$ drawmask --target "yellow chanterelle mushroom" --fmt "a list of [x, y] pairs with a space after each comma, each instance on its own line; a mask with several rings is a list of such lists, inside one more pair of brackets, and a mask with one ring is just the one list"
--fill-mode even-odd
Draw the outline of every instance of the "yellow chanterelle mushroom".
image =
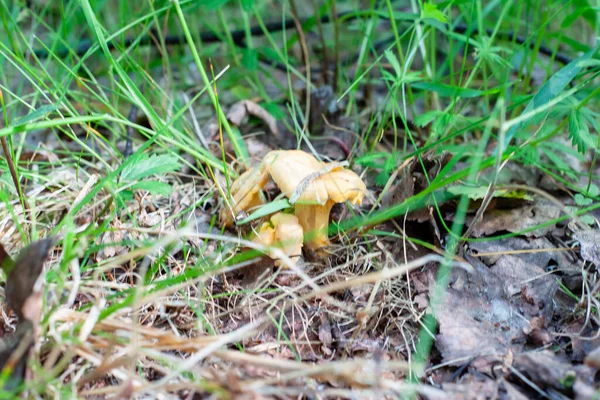
[[284, 195], [290, 199], [290, 203], [294, 204], [295, 214], [304, 230], [307, 239], [305, 243], [308, 249], [315, 250], [329, 244], [329, 240], [327, 232], [330, 211], [334, 204], [343, 202], [347, 200], [354, 204], [360, 204], [366, 191], [366, 186], [357, 174], [337, 163], [322, 163], [308, 153], [298, 150], [274, 151], [267, 154], [263, 161], [265, 168]]
[[[327, 232], [330, 211], [334, 204], [348, 201], [353, 204], [361, 204], [367, 187], [357, 174], [345, 168], [343, 163], [326, 163], [318, 161], [315, 157], [301, 150], [278, 150], [267, 153], [260, 165], [244, 174], [234, 182], [231, 189], [235, 213], [262, 204], [259, 195], [260, 191], [266, 184], [269, 175], [294, 207], [294, 214], [305, 235], [305, 246], [312, 250], [316, 250], [330, 243]], [[288, 218], [293, 215], [277, 213], [271, 219], [272, 224], [262, 225], [256, 240], [266, 244], [274, 234], [277, 225], [273, 219]], [[231, 210], [224, 210], [221, 215], [225, 225], [232, 224]], [[275, 217], [280, 214], [285, 217]], [[229, 213], [226, 217], [223, 213]]]

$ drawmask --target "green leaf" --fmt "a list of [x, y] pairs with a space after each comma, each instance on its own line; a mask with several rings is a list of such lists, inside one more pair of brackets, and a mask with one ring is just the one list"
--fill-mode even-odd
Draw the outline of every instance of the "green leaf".
[[444, 113], [440, 110], [431, 110], [417, 116], [414, 121], [415, 125], [419, 126], [420, 127], [424, 127], [426, 126], [438, 117]]
[[[579, 73], [583, 69], [579, 64], [583, 61], [590, 59], [598, 49], [600, 45], [600, 41], [598, 41], [595, 47], [588, 52], [577, 58], [555, 73], [540, 89], [529, 102], [521, 114], [525, 114], [548, 103], [557, 97], [572, 81]], [[516, 132], [525, 125], [526, 121], [515, 125], [510, 128], [506, 135], [504, 148], [500, 149], [502, 153], [510, 143]]]
[[242, 58], [241, 62], [244, 67], [245, 67], [250, 71], [255, 71], [258, 67], [258, 52], [254, 49], [248, 48], [246, 48], [242, 50]]
[[487, 91], [483, 91], [469, 88], [463, 88], [440, 83], [430, 82], [418, 82], [416, 83], [412, 83], [410, 86], [417, 89], [434, 92], [438, 93], [440, 96], [445, 97], [472, 98], [479, 97], [488, 94], [493, 94], [498, 93], [501, 89], [491, 89]]
[[[270, 47], [257, 47], [256, 50], [260, 52], [261, 55], [264, 59], [273, 61], [277, 62], [281, 61], [281, 57], [280, 57], [279, 53]], [[292, 61], [291, 59], [290, 62]]]
[[578, 193], [574, 196], [575, 203], [579, 206], [585, 206], [589, 205], [593, 202], [592, 199], [584, 197], [582, 194]]
[[121, 180], [131, 182], [139, 180], [153, 175], [176, 171], [181, 167], [177, 157], [171, 154], [157, 155], [153, 155], [149, 156], [145, 153], [136, 153], [128, 159], [121, 173]]
[[359, 165], [372, 168], [384, 168], [385, 164], [389, 158], [393, 158], [395, 160], [399, 154], [394, 153], [372, 152], [374, 153], [369, 153], [363, 156], [356, 158], [354, 162]]
[[18, 118], [13, 122], [12, 126], [17, 126], [24, 125], [28, 123], [42, 118], [49, 114], [57, 109], [56, 105], [51, 104], [42, 106], [35, 110], [25, 116]]
[[375, 185], [379, 187], [384, 187], [390, 178], [390, 173], [384, 170], [377, 175], [375, 181]]
[[158, 194], [166, 197], [170, 195], [173, 191], [172, 186], [166, 183], [155, 181], [141, 181], [131, 186], [131, 189], [136, 190], [146, 190], [153, 194]]
[[[473, 200], [479, 200], [484, 198], [488, 190], [488, 186], [475, 186], [455, 185], [447, 188], [447, 191], [457, 196], [464, 195]], [[532, 201], [533, 197], [523, 190], [513, 190], [499, 189], [494, 191], [493, 197], [508, 198], [523, 200]]]
[[238, 100], [245, 100], [249, 99], [252, 95], [252, 91], [249, 87], [240, 85], [235, 85], [237, 86], [233, 86], [230, 90], [230, 93]]
[[568, 125], [569, 137], [571, 140], [573, 145], [582, 153], [586, 152], [589, 147], [594, 147], [595, 143], [590, 134], [588, 125], [583, 117], [580, 112], [573, 110], [569, 116], [569, 123]]
[[254, 0], [241, 0], [241, 4], [243, 11], [248, 12], [252, 12], [253, 10], [254, 4]]
[[580, 13], [584, 16], [583, 17], [593, 30], [595, 30], [597, 22], [597, 11], [591, 7], [589, 1], [585, 0], [573, 0], [573, 5], [576, 10], [584, 10]]
[[286, 119], [287, 115], [277, 103], [273, 102], [269, 102], [265, 103], [261, 103], [260, 105], [271, 115], [277, 120], [281, 120]]
[[592, 215], [586, 214], [584, 215], [580, 215], [579, 217], [581, 221], [588, 225], [595, 226], [596, 224], [596, 222]]
[[254, 220], [258, 219], [263, 217], [277, 212], [292, 207], [287, 199], [281, 199], [266, 204], [260, 207], [247, 217], [235, 222], [237, 226], [242, 225]]
[[575, 11], [567, 15], [564, 19], [560, 25], [561, 29], [566, 29], [570, 27], [586, 10], [585, 8], [576, 8]]
[[231, 0], [203, 0], [203, 4], [207, 9], [211, 10], [215, 10], [221, 7], [225, 4], [229, 2]]
[[402, 70], [399, 62], [396, 56], [393, 52], [388, 49], [386, 49], [384, 53], [386, 58], [391, 65], [395, 72], [397, 77], [399, 78], [402, 74]]
[[560, 170], [561, 174], [565, 174], [572, 179], [576, 179], [576, 176], [572, 169], [570, 165], [563, 160], [559, 155], [555, 153], [552, 149], [541, 146], [540, 148], [542, 151], [548, 158], [552, 163], [556, 165], [556, 167]]
[[450, 113], [442, 113], [438, 118], [433, 121], [430, 131], [431, 133], [431, 137], [434, 138], [441, 137], [447, 130], [449, 125], [452, 125], [454, 122], [455, 116]]
[[596, 66], [600, 65], [600, 60], [596, 59], [590, 59], [588, 60], [584, 60], [579, 63], [578, 66], [582, 68], [594, 67], [598, 67]]
[[599, 190], [598, 186], [594, 184], [591, 184], [589, 188], [589, 190], [587, 194], [590, 197], [596, 197], [598, 196], [600, 191]]
[[444, 13], [438, 9], [436, 5], [429, 3], [425, 3], [422, 10], [421, 14], [421, 18], [424, 19], [430, 18], [438, 21], [442, 23], [447, 23], [448, 20]]

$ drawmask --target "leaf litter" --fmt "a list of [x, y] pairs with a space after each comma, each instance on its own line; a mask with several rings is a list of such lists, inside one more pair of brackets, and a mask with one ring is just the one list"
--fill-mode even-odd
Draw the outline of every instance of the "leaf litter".
[[[213, 215], [217, 211], [218, 191], [213, 182], [177, 175], [180, 165], [173, 156], [140, 154], [121, 174], [124, 184], [161, 173], [174, 190], [170, 194], [158, 185], [132, 187], [134, 200], [123, 199], [127, 212], [97, 221], [85, 214], [99, 213], [106, 199], [96, 195], [94, 204], [77, 215], [85, 224], [108, 223], [109, 228], [97, 242], [99, 249], [81, 253], [99, 263], [84, 271], [76, 287], [74, 275], [64, 288], [76, 290], [75, 308], [60, 307], [49, 316], [54, 330], [45, 337], [62, 354], [74, 354], [73, 363], [88, 371], [83, 377], [68, 375], [86, 396], [146, 394], [144, 387], [152, 387], [152, 394], [186, 396], [221, 391], [235, 398], [296, 397], [392, 398], [404, 394], [408, 366], [423, 314], [429, 312], [429, 296], [440, 259], [431, 255], [442, 252], [446, 241], [440, 223], [453, 220], [454, 201], [442, 204], [438, 215], [435, 202], [359, 232], [327, 232], [326, 257], [299, 262], [299, 271], [276, 267], [276, 253], [241, 261], [235, 258], [247, 243], [239, 238], [265, 231], [272, 240], [279, 224], [296, 227], [289, 211], [312, 183], [338, 167], [351, 153], [345, 150], [358, 148], [355, 123], [335, 115], [329, 91], [312, 91], [311, 133], [316, 135], [313, 148], [299, 146], [331, 163], [306, 175], [295, 188], [284, 193], [290, 201], [277, 203], [279, 208], [243, 220], [249, 224], [233, 224], [221, 234]], [[455, 261], [470, 263], [472, 270], [453, 268], [449, 287], [436, 316], [439, 322], [434, 351], [426, 366], [426, 383], [416, 387], [423, 398], [592, 398], [595, 387], [593, 376], [598, 365], [594, 303], [585, 301], [597, 288], [594, 268], [598, 265], [597, 229], [582, 231], [551, 222], [563, 214], [563, 209], [543, 199], [517, 199], [498, 196], [473, 231], [473, 237], [491, 240], [465, 243]], [[427, 189], [448, 163], [451, 155], [431, 152], [411, 159], [392, 159], [382, 168], [350, 162], [348, 168], [364, 178], [366, 185], [363, 204], [332, 206], [326, 223], [341, 221], [351, 212], [366, 213], [372, 208], [395, 206]], [[297, 138], [256, 102], [245, 100], [228, 107], [227, 119], [241, 131], [252, 159], [260, 160], [274, 150], [297, 148]], [[5, 341], [24, 369], [21, 355], [15, 349], [33, 329], [19, 304], [32, 302], [38, 310], [40, 298], [26, 295], [33, 277], [41, 271], [41, 260], [22, 283], [7, 282], [7, 301], [24, 320]], [[104, 313], [107, 304], [119, 304], [119, 295], [135, 289], [139, 273], [152, 270], [152, 282], [127, 300], [132, 302], [112, 314]], [[53, 197], [49, 210], [67, 211], [82, 189], [78, 182]], [[262, 198], [258, 191], [251, 193], [250, 209], [271, 201], [284, 190], [266, 184]], [[543, 177], [525, 175], [520, 164], [508, 181], [536, 186]], [[3, 219], [2, 232], [11, 249], [19, 247], [17, 228]], [[219, 127], [213, 120], [204, 130], [214, 143], [218, 138]], [[158, 251], [139, 251], [137, 245], [159, 239]], [[254, 136], [256, 118], [268, 133]], [[256, 274], [235, 275], [249, 263]], [[300, 253], [297, 240], [288, 255], [295, 259]], [[42, 255], [43, 249], [33, 247], [22, 254]], [[79, 335], [80, 342], [72, 343], [59, 336]], [[517, 236], [498, 240], [492, 236], [509, 232]], [[424, 259], [428, 262], [404, 269], [404, 264]], [[50, 298], [59, 298], [55, 283], [49, 288]], [[581, 301], [568, 296], [562, 284], [575, 295], [583, 294]], [[57, 355], [40, 352], [39, 358], [46, 361]], [[182, 221], [189, 223], [190, 230], [177, 230]], [[556, 189], [556, 182], [549, 180], [544, 188]], [[221, 149], [213, 145], [214, 154], [220, 158]], [[180, 373], [185, 367], [193, 380]], [[191, 207], [206, 196], [201, 207]], [[41, 185], [38, 194], [51, 190]], [[548, 226], [523, 232], [544, 223]], [[480, 206], [474, 198], [470, 209]], [[59, 270], [55, 259], [50, 269]], [[226, 153], [232, 147], [226, 138]], [[487, 188], [484, 179], [477, 188]], [[9, 288], [19, 288], [17, 297]], [[530, 103], [539, 107], [538, 97]], [[18, 216], [24, 213], [14, 204]]]
[[[175, 290], [144, 293], [139, 302], [144, 305], [140, 324], [134, 323], [127, 311], [96, 321], [85, 337], [87, 345], [71, 346], [78, 361], [89, 366], [91, 372], [78, 382], [83, 393], [92, 394], [102, 390], [107, 375], [128, 384], [135, 393], [151, 382], [160, 382], [174, 366], [214, 345], [216, 350], [207, 352], [203, 362], [212, 367], [198, 372], [198, 376], [237, 396], [247, 392], [268, 395], [271, 391], [317, 384], [336, 389], [369, 390], [380, 387], [389, 394], [408, 375], [406, 363], [420, 326], [417, 321], [429, 308], [429, 296], [438, 263], [432, 259], [419, 269], [407, 270], [394, 278], [362, 283], [360, 278], [374, 271], [394, 270], [441, 249], [444, 239], [439, 232], [439, 218], [431, 203], [427, 212], [416, 210], [373, 228], [400, 235], [387, 238], [368, 233], [331, 236], [326, 258], [299, 263], [305, 276], [275, 266], [271, 257], [258, 257], [247, 274], [236, 275], [238, 268], [221, 275], [211, 273], [184, 285], [185, 296]], [[595, 346], [576, 345], [576, 338], [559, 341], [555, 333], [575, 334], [590, 323], [582, 312], [570, 321], [561, 307], [574, 303], [557, 304], [560, 277], [574, 274], [581, 277], [579, 251], [547, 251], [564, 245], [559, 240], [569, 227], [552, 225], [507, 239], [468, 243], [459, 256], [475, 270], [452, 269], [449, 287], [438, 314], [439, 330], [429, 368], [445, 365], [428, 373], [436, 387], [419, 387], [424, 398], [440, 398], [453, 392], [457, 398], [470, 398], [474, 392], [492, 397], [499, 391], [513, 398], [529, 398], [537, 393], [522, 377], [545, 393], [589, 393]], [[114, 217], [105, 236], [100, 239], [103, 249], [93, 258], [107, 266], [104, 283], [85, 275], [76, 304], [97, 306], [85, 298], [106, 285], [120, 291], [131, 287], [131, 273], [121, 260], [129, 259], [132, 247], [122, 241], [154, 237], [175, 232], [179, 220], [190, 219], [193, 234], [187, 240], [196, 248], [205, 249], [202, 257], [190, 252], [194, 260], [228, 258], [238, 250], [235, 225], [220, 239], [209, 215], [198, 207], [165, 225], [165, 218], [173, 216], [172, 203], [184, 208], [195, 201], [199, 185], [180, 184], [174, 174], [179, 164], [166, 157], [163, 169], [155, 170], [155, 156], [125, 174], [127, 178], [139, 173], [149, 178], [156, 172], [164, 174], [177, 189], [167, 198], [161, 193], [140, 196], [128, 205], [128, 212], [134, 212], [135, 222]], [[560, 216], [561, 209], [537, 198], [533, 201], [515, 202], [511, 208], [489, 209], [474, 234], [479, 238], [505, 232], [517, 233]], [[425, 155], [426, 174], [415, 158], [390, 177], [392, 199], [384, 197], [385, 207], [401, 202], [425, 190], [447, 164], [447, 156]], [[70, 332], [93, 316], [93, 312], [60, 308], [52, 317], [61, 332]], [[285, 189], [291, 207], [312, 182], [347, 164], [334, 163], [307, 173], [296, 188]], [[138, 376], [131, 376], [120, 353], [135, 357], [125, 345], [134, 334], [147, 357]], [[568, 353], [547, 352], [537, 358], [538, 351], [555, 343], [576, 346], [581, 362], [585, 359], [590, 366], [573, 368]], [[157, 271], [156, 283], [192, 272], [181, 267], [175, 251], [166, 258], [171, 272]], [[356, 210], [365, 211], [380, 194], [367, 170], [365, 203]], [[207, 298], [202, 302], [212, 335], [188, 305], [190, 299]], [[13, 355], [15, 345], [32, 329], [23, 324], [6, 342]], [[274, 307], [280, 307], [283, 324], [268, 324], [263, 316], [272, 314]], [[574, 232], [584, 258], [593, 263], [593, 256], [584, 256], [587, 236]], [[235, 341], [245, 348], [245, 354], [216, 344]], [[331, 210], [330, 219], [343, 218], [345, 206]], [[402, 239], [404, 234], [434, 246], [430, 248]], [[327, 293], [314, 292], [314, 285], [322, 290], [342, 284], [346, 287]], [[442, 204], [442, 214], [451, 220], [452, 203]], [[277, 195], [277, 188], [265, 186], [265, 200]], [[574, 328], [567, 332], [558, 322], [562, 319]], [[556, 384], [557, 379], [575, 382], [570, 386]], [[214, 196], [205, 206], [214, 209]], [[269, 228], [275, 230], [278, 222], [269, 221]], [[231, 247], [222, 247], [225, 240], [231, 240]], [[157, 256], [147, 254], [150, 265]], [[207, 184], [203, 193], [216, 189]], [[540, 368], [539, 374], [531, 373], [530, 368]], [[298, 256], [296, 247], [289, 256]], [[281, 344], [290, 339], [295, 345]]]

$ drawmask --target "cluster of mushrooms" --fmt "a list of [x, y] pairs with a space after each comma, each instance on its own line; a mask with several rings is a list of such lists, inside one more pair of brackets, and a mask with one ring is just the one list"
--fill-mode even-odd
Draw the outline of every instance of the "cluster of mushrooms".
[[[295, 262], [300, 258], [303, 246], [316, 253], [329, 243], [328, 233], [329, 215], [334, 204], [348, 201], [352, 204], [360, 204], [366, 192], [366, 185], [356, 173], [344, 167], [343, 163], [327, 163], [319, 161], [313, 156], [301, 150], [277, 150], [267, 153], [260, 164], [242, 174], [231, 186], [231, 208], [222, 208], [220, 215], [221, 223], [226, 227], [233, 225], [235, 216], [244, 211], [249, 211], [257, 209], [266, 203], [261, 192], [268, 182], [270, 177], [293, 207], [293, 213], [277, 212], [264, 221], [255, 232], [254, 242], [269, 248], [278, 248]], [[267, 254], [274, 260], [276, 265], [280, 265], [280, 260], [271, 252]]]

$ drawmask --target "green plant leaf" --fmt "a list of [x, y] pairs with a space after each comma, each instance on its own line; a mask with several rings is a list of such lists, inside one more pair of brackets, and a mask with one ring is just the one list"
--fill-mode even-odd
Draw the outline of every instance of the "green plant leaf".
[[573, 5], [576, 11], [582, 10], [579, 15], [582, 15], [584, 19], [590, 26], [594, 31], [597, 24], [597, 11], [591, 7], [588, 0], [573, 0]]
[[588, 225], [595, 226], [596, 224], [596, 222], [592, 215], [586, 214], [582, 215], [579, 216], [579, 217], [581, 221]]
[[[455, 185], [447, 188], [448, 192], [458, 196], [465, 195], [472, 200], [479, 200], [484, 198], [488, 190], [488, 186], [475, 186]], [[522, 200], [532, 201], [533, 197], [523, 190], [514, 190], [498, 189], [493, 192], [493, 197], [510, 198]]]
[[241, 0], [241, 4], [243, 11], [248, 12], [252, 12], [253, 10], [254, 4], [254, 0]]
[[576, 174], [572, 170], [571, 166], [567, 163], [555, 152], [551, 149], [544, 146], [539, 146], [542, 151], [555, 166], [560, 170], [561, 174], [564, 174], [570, 178], [574, 180], [576, 179]]
[[255, 71], [258, 67], [258, 52], [254, 49], [250, 48], [246, 48], [242, 50], [242, 58], [241, 62], [243, 66], [247, 68], [250, 71]]
[[231, 0], [203, 0], [203, 4], [207, 9], [211, 10], [215, 10], [221, 7], [225, 4], [229, 2]]
[[[572, 61], [553, 75], [540, 89], [529, 102], [521, 114], [522, 115], [529, 113], [531, 111], [548, 103], [557, 97], [572, 81], [579, 73], [582, 69], [580, 63], [591, 58], [600, 46], [600, 41], [597, 41], [596, 46], [586, 53]], [[499, 150], [503, 152], [510, 143], [516, 132], [524, 126], [528, 121], [524, 121], [511, 127], [508, 131], [506, 135], [504, 148]]]
[[399, 62], [395, 54], [391, 51], [387, 49], [386, 49], [384, 53], [386, 58], [391, 65], [395, 72], [397, 78], [401, 77], [402, 73], [402, 70]]
[[430, 132], [432, 137], [439, 137], [443, 135], [447, 131], [448, 127], [454, 123], [455, 116], [449, 113], [444, 113], [434, 120], [431, 126]]
[[479, 97], [488, 94], [493, 94], [498, 93], [501, 89], [492, 89], [484, 91], [468, 88], [464, 88], [433, 82], [418, 82], [410, 84], [410, 86], [417, 89], [439, 93], [440, 96], [445, 97], [472, 98]]
[[431, 110], [417, 116], [414, 121], [415, 124], [420, 127], [424, 127], [444, 113], [440, 110]]
[[424, 19], [430, 18], [438, 21], [442, 23], [447, 23], [448, 20], [445, 14], [441, 11], [440, 11], [436, 5], [429, 3], [425, 3], [421, 12], [421, 18]]
[[166, 183], [155, 181], [141, 181], [131, 186], [131, 189], [136, 190], [146, 190], [153, 194], [158, 194], [166, 197], [170, 195], [173, 191], [172, 186]]
[[277, 120], [281, 120], [286, 119], [287, 115], [277, 103], [273, 102], [269, 102], [265, 103], [260, 103], [261, 106], [271, 115]]
[[231, 87], [230, 92], [236, 99], [241, 100], [246, 100], [252, 96], [252, 89], [246, 86], [240, 85], [236, 85], [236, 86]]
[[378, 187], [384, 187], [390, 178], [390, 173], [384, 170], [383, 169], [376, 177], [375, 181], [375, 185]]
[[573, 110], [569, 116], [569, 123], [568, 125], [569, 137], [571, 140], [573, 145], [577, 148], [580, 153], [586, 152], [589, 147], [594, 147], [595, 143], [590, 134], [588, 125], [586, 121], [579, 111]]
[[266, 204], [262, 206], [249, 215], [249, 216], [238, 221], [236, 221], [236, 225], [242, 225], [254, 220], [258, 219], [263, 217], [291, 207], [288, 199], [281, 199]]
[[12, 125], [15, 126], [25, 125], [26, 124], [42, 118], [49, 114], [57, 109], [57, 105], [52, 104], [42, 106], [28, 114], [22, 117], [16, 118]]
[[152, 175], [161, 174], [178, 170], [181, 166], [176, 156], [170, 154], [158, 155], [151, 155], [149, 156], [145, 153], [136, 153], [129, 158], [121, 173], [121, 180], [132, 182], [143, 179]]
[[593, 202], [592, 199], [584, 197], [582, 194], [578, 193], [574, 196], [575, 203], [579, 206], [586, 206], [592, 203]]

